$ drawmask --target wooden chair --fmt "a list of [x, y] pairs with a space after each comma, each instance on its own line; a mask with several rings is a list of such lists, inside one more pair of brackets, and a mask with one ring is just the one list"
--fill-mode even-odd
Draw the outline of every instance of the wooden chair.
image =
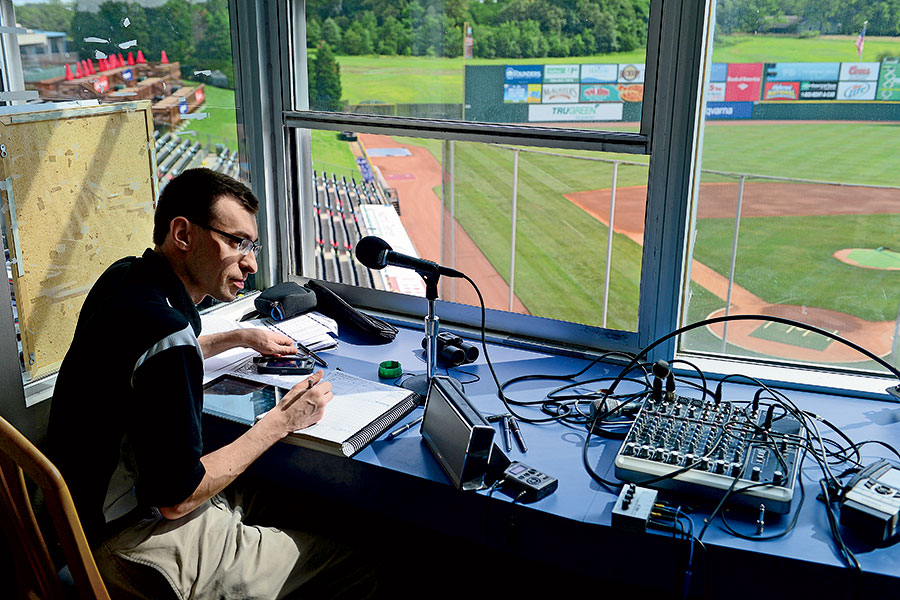
[[20, 598], [37, 599], [53, 599], [70, 597], [64, 591], [46, 543], [37, 522], [25, 482], [25, 475], [32, 479], [42, 491], [46, 505], [80, 598], [85, 599], [110, 599], [109, 595], [100, 575], [90, 550], [69, 491], [59, 471], [31, 442], [0, 416], [0, 519], [15, 562]]

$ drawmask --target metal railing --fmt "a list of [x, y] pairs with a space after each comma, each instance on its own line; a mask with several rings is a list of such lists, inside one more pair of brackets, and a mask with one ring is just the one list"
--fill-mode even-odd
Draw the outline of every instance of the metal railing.
[[[518, 201], [519, 157], [521, 152], [609, 164], [612, 168], [610, 187], [610, 198], [603, 297], [602, 326], [607, 327], [611, 270], [619, 167], [624, 165], [648, 168], [648, 163], [626, 160], [574, 155], [535, 149], [497, 144], [495, 147], [513, 152], [511, 191], [509, 270], [508, 284], [509, 288], [508, 311], [514, 311]], [[747, 173], [742, 173], [703, 169], [700, 173], [735, 179], [738, 183], [725, 308], [725, 315], [730, 314], [732, 307], [732, 296], [735, 285], [735, 274], [746, 181], [751, 180], [875, 189], [900, 190], [899, 186], [857, 184]], [[449, 176], [449, 181], [444, 180], [445, 196], [444, 204], [449, 210], [450, 223], [455, 223], [454, 141], [445, 142], [444, 155], [442, 159], [445, 174]], [[892, 342], [891, 358], [893, 363], [900, 361], [900, 304]], [[454, 265], [455, 243], [452, 225], [450, 230], [450, 265]], [[722, 331], [722, 350], [724, 354], [727, 344], [727, 321]], [[441, 230], [441, 248], [445, 247], [443, 238], [445, 229], [442, 221]], [[449, 299], [454, 300], [452, 288]], [[690, 269], [690, 258], [686, 268]]]

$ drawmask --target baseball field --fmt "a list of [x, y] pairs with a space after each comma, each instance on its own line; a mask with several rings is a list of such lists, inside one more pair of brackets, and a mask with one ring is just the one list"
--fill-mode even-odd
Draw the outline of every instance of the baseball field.
[[[770, 306], [797, 307], [795, 318], [824, 325], [844, 314], [860, 320], [828, 328], [881, 353], [887, 353], [900, 298], [900, 271], [884, 268], [866, 268], [834, 257], [841, 249], [899, 247], [895, 232], [900, 224], [900, 190], [788, 183], [750, 177], [745, 185], [731, 309], [772, 310]], [[519, 159], [515, 293], [529, 313], [596, 325], [602, 312], [611, 165], [579, 159], [521, 151]], [[900, 125], [875, 123], [709, 123], [705, 133], [704, 169], [865, 185], [894, 185], [896, 168], [891, 162]], [[455, 217], [501, 277], [508, 280], [512, 183], [512, 150], [486, 144], [455, 144]], [[730, 265], [738, 184], [735, 178], [706, 174], [702, 179], [694, 256], [696, 264], [688, 320], [700, 320], [723, 308]], [[608, 322], [609, 327], [628, 329], [636, 326], [646, 168], [622, 165], [619, 169]], [[421, 197], [404, 197], [403, 162], [425, 150], [439, 170], [440, 142], [397, 137], [392, 141], [413, 150], [409, 158], [372, 159], [394, 177], [403, 204], [425, 202]], [[745, 337], [772, 338], [797, 348], [809, 360], [826, 360], [852, 362], [858, 359], [832, 349], [826, 354], [809, 335], [792, 341], [792, 332], [777, 333], [768, 327], [764, 332], [749, 331]], [[701, 330], [690, 339], [693, 346], [718, 350], [721, 344], [714, 332]], [[719, 279], [701, 279], [704, 266]], [[413, 238], [423, 224], [407, 226]], [[766, 351], [764, 342], [750, 344]]]
[[[793, 316], [847, 336], [882, 355], [889, 352], [900, 301], [900, 271], [882, 266], [900, 246], [900, 191], [851, 186], [897, 186], [899, 124], [867, 122], [716, 122], [706, 123], [688, 321], [699, 320], [725, 308], [734, 236], [738, 178], [710, 173], [716, 171], [747, 174], [739, 229], [731, 310], [791, 310]], [[590, 154], [565, 150], [566, 157], [519, 152], [514, 310], [594, 325], [601, 325], [612, 165], [583, 159]], [[513, 160], [512, 149], [480, 144], [455, 143], [455, 212], [457, 236], [478, 259], [479, 277], [496, 288], [488, 297], [492, 307], [507, 308]], [[347, 102], [452, 102], [461, 100], [462, 59], [383, 57], [339, 57]], [[441, 142], [433, 140], [360, 135], [363, 148], [403, 147], [409, 154], [372, 158], [399, 192], [406, 228], [423, 255], [439, 260]], [[629, 330], [636, 328], [647, 168], [622, 164], [618, 171], [607, 327]], [[852, 38], [797, 39], [735, 36], [716, 44], [714, 62], [836, 61], [857, 60]], [[779, 354], [766, 344], [787, 344], [796, 358], [851, 363], [858, 357], [826, 354], [821, 340], [769, 327], [743, 331], [728, 329], [729, 352]], [[313, 131], [313, 161], [315, 170], [360, 180], [351, 146], [331, 132]], [[899, 40], [868, 38], [863, 61], [900, 53]], [[703, 329], [690, 334], [691, 347], [721, 350], [720, 332]], [[643, 60], [638, 54], [585, 59], [612, 62]], [[772, 180], [767, 176], [849, 185], [820, 185]], [[646, 156], [602, 156], [646, 163]], [[869, 256], [863, 262], [845, 259], [850, 256]], [[457, 301], [474, 301], [458, 291]], [[412, 97], [397, 96], [403, 91], [416, 90]]]

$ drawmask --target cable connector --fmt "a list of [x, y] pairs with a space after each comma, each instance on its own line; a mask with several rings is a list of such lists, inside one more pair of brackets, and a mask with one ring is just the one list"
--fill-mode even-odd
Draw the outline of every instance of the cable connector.
[[894, 401], [900, 402], [900, 384], [886, 388], [886, 392], [891, 396]]

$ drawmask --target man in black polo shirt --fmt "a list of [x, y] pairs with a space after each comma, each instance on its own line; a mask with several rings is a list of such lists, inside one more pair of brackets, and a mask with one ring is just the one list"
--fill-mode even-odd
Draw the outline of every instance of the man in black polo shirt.
[[289, 433], [319, 421], [332, 392], [320, 371], [293, 388], [287, 398], [236, 441], [211, 453], [203, 454], [201, 430], [203, 359], [234, 347], [248, 347], [265, 354], [289, 354], [297, 351], [290, 337], [251, 328], [200, 337], [201, 320], [195, 305], [208, 295], [222, 301], [233, 300], [257, 267], [257, 200], [245, 185], [209, 169], [193, 169], [171, 180], [160, 197], [154, 223], [153, 246], [140, 257], [124, 258], [109, 267], [92, 288], [81, 311], [72, 344], [59, 371], [51, 409], [49, 429], [50, 455], [67, 481], [99, 567], [113, 595], [154, 597], [153, 584], [164, 580], [182, 598], [279, 598], [325, 569], [346, 564], [344, 551], [328, 542], [299, 533], [243, 525], [243, 510], [233, 508], [220, 492], [268, 448]]

